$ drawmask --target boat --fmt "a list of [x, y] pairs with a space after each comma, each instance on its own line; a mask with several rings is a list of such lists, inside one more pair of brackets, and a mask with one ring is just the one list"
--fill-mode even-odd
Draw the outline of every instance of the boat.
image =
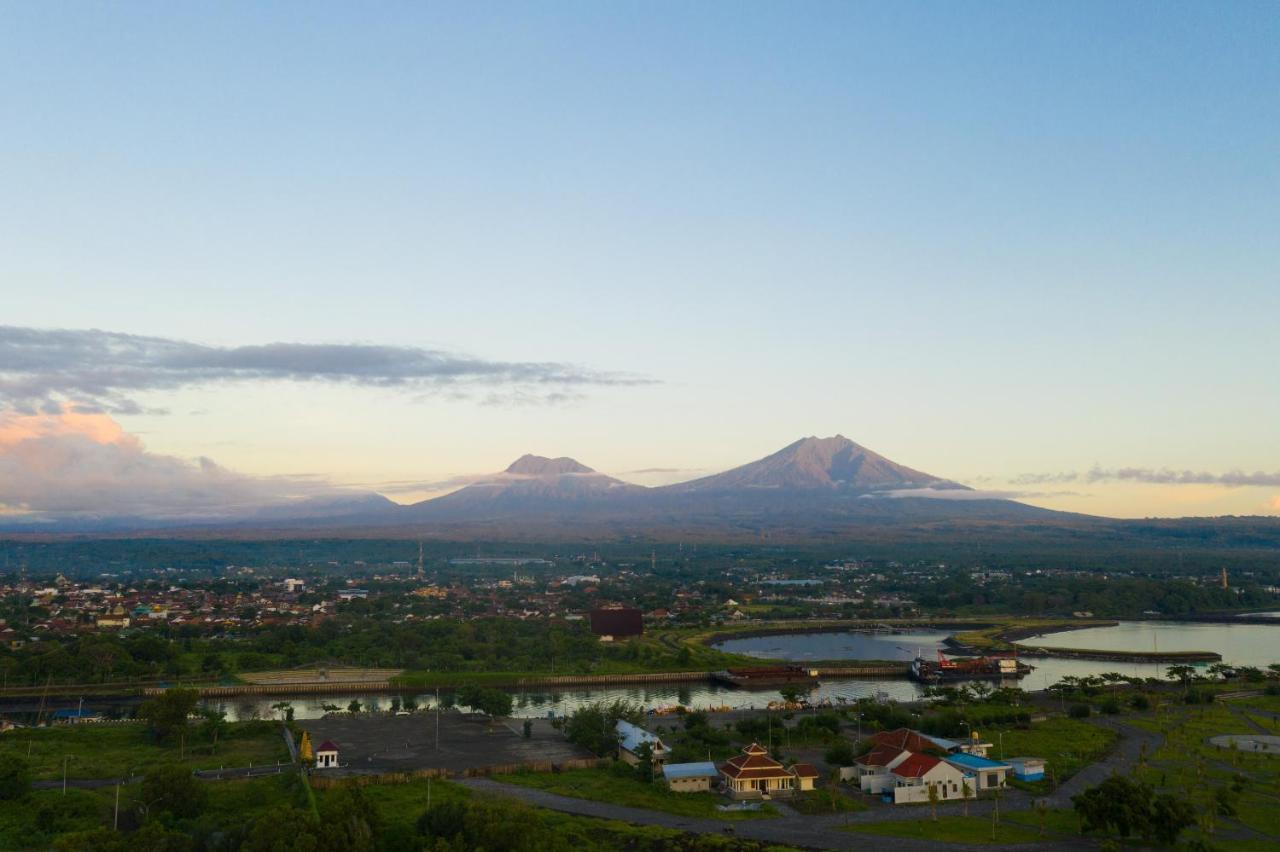
[[727, 669], [712, 673], [712, 678], [721, 683], [740, 688], [766, 687], [790, 683], [803, 683], [816, 684], [819, 670], [793, 665], [768, 667]]
[[950, 681], [988, 679], [1019, 679], [1031, 673], [1032, 667], [1019, 661], [1015, 653], [999, 654], [968, 658], [949, 658], [939, 649], [936, 662], [919, 655], [911, 662], [910, 675], [913, 679], [923, 683], [934, 683]]

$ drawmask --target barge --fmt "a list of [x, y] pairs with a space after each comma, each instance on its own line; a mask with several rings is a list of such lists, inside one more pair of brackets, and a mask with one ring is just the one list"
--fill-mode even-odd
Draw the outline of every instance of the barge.
[[818, 670], [794, 665], [752, 668], [740, 668], [721, 670], [712, 673], [712, 680], [731, 686], [743, 688], [768, 687], [792, 683], [817, 684]]
[[1032, 667], [1019, 661], [1015, 654], [996, 654], [971, 658], [955, 659], [949, 658], [939, 649], [936, 661], [918, 655], [911, 664], [910, 677], [922, 683], [933, 683], [953, 681], [990, 679], [994, 680], [1019, 679], [1031, 673]]

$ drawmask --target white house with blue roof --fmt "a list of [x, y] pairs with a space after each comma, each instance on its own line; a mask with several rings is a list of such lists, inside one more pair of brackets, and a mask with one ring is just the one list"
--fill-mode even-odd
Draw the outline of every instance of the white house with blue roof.
[[668, 757], [669, 751], [663, 742], [654, 734], [638, 726], [623, 720], [617, 720], [615, 728], [618, 740], [618, 758], [631, 765], [639, 765], [642, 760], [640, 752], [644, 745], [648, 744], [650, 751], [650, 759], [655, 769], [663, 765]]
[[1012, 766], [977, 755], [962, 752], [944, 755], [942, 759], [965, 773], [974, 777], [976, 791], [1006, 787], [1007, 776], [1012, 770]]
[[663, 778], [669, 789], [675, 792], [706, 792], [711, 790], [714, 783], [718, 782], [720, 773], [714, 762], [694, 762], [692, 763], [667, 764], [662, 767]]

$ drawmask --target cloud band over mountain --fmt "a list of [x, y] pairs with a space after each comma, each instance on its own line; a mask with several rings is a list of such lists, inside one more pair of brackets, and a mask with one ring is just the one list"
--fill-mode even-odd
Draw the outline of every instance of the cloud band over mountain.
[[223, 382], [268, 381], [317, 381], [376, 387], [396, 387], [419, 393], [484, 391], [486, 403], [505, 400], [556, 402], [572, 397], [588, 387], [652, 384], [652, 379], [622, 373], [595, 371], [567, 363], [487, 360], [438, 350], [404, 346], [360, 344], [315, 344], [282, 342], [230, 347], [211, 346], [188, 341], [99, 330], [38, 329], [0, 325], [0, 403], [31, 414], [37, 410], [60, 411], [63, 400], [116, 413], [136, 413], [142, 410], [135, 394]]
[[1261, 486], [1265, 487], [1280, 486], [1280, 472], [1258, 472], [1231, 471], [1219, 474], [1186, 470], [1138, 468], [1134, 467], [1107, 469], [1096, 466], [1083, 473], [1071, 472], [1022, 474], [1010, 481], [1017, 485], [1036, 485], [1072, 483], [1129, 482], [1166, 485], [1218, 485], [1232, 487]]

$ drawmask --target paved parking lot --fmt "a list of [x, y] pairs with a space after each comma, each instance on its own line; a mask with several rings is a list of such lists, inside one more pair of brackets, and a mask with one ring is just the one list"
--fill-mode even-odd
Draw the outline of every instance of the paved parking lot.
[[547, 761], [555, 762], [594, 757], [591, 753], [570, 743], [544, 720], [535, 720], [531, 739], [525, 740], [520, 732], [522, 720], [491, 720], [453, 710], [440, 713], [438, 742], [436, 713], [422, 712], [404, 716], [362, 714], [307, 720], [300, 723], [310, 734], [314, 748], [328, 739], [338, 746], [340, 763], [348, 770], [385, 772], [437, 768], [452, 772], [498, 765]]

